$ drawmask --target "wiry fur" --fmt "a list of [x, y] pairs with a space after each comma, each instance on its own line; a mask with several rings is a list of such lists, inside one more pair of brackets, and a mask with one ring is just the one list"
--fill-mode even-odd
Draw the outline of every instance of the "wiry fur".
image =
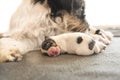
[[67, 32], [74, 31], [84, 31], [86, 30], [88, 26], [87, 22], [79, 19], [73, 15], [69, 14], [70, 13], [65, 10], [59, 10], [59, 11], [62, 15], [62, 17], [58, 16], [52, 17], [51, 14], [52, 13], [51, 10], [50, 6], [48, 4], [47, 0], [37, 0], [40, 2], [35, 3], [36, 0], [23, 0], [23, 1], [16, 11], [13, 15], [11, 19], [9, 31], [7, 34], [9, 34], [9, 37], [4, 37], [0, 39], [0, 62], [11, 61], [17, 61], [21, 60], [23, 53], [24, 55], [27, 51], [37, 49], [35, 48], [40, 48], [41, 44], [44, 39], [45, 36], [48, 36], [55, 35]]
[[[52, 36], [64, 33], [71, 32], [86, 32], [89, 26], [86, 20], [85, 19], [85, 13], [84, 15], [85, 7], [84, 0], [69, 0], [69, 3], [71, 4], [66, 4], [65, 0], [23, 0], [21, 4], [11, 18], [9, 31], [3, 35], [0, 35], [3, 38], [0, 38], [0, 62], [13, 61], [18, 61], [22, 60], [22, 55], [26, 53], [27, 51], [36, 49], [41, 47], [41, 44], [46, 36]], [[77, 4], [78, 5], [73, 5], [73, 4]], [[90, 33], [88, 30], [88, 34]], [[99, 35], [96, 36], [99, 37]], [[93, 36], [92, 34], [91, 36]], [[74, 2], [71, 2], [72, 1]], [[58, 4], [55, 4], [56, 3]], [[58, 5], [59, 4], [61, 5]]]

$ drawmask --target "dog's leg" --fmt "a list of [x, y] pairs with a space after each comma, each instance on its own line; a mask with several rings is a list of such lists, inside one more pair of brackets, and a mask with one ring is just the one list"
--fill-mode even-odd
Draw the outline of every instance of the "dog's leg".
[[15, 36], [6, 38], [1, 38], [0, 41], [0, 62], [13, 61], [18, 61], [22, 60], [22, 55], [26, 53], [28, 51], [34, 49], [38, 47], [38, 43], [36, 39], [37, 38], [31, 37], [32, 38], [28, 37], [30, 38], [27, 37], [26, 39], [26, 35], [24, 36], [23, 36], [15, 38]]

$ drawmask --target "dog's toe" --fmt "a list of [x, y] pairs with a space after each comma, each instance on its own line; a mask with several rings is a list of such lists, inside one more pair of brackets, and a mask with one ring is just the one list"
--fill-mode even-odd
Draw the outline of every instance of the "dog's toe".
[[3, 55], [0, 56], [0, 62], [16, 62], [21, 61], [23, 57], [18, 49], [10, 49], [12, 50], [5, 51]]
[[11, 51], [10, 49], [10, 54], [13, 58], [13, 59], [9, 61], [16, 61], [14, 62], [21, 61], [23, 57], [18, 49], [12, 49]]

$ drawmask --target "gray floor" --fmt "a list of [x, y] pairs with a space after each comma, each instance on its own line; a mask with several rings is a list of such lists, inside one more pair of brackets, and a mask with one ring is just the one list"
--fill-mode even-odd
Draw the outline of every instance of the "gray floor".
[[30, 53], [25, 56], [23, 61], [19, 62], [4, 63], [0, 63], [0, 80], [120, 80], [120, 42], [120, 38], [118, 37], [114, 37], [112, 41], [112, 42], [103, 53], [95, 55], [89, 56], [85, 56], [67, 55], [63, 55], [56, 57], [49, 57], [45, 55], [41, 55], [38, 50], [38, 52], [34, 52]]

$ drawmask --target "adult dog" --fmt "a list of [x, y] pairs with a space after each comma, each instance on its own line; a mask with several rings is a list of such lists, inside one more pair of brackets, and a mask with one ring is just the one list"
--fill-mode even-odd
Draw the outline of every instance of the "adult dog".
[[88, 28], [89, 26], [86, 20], [85, 19], [85, 5], [84, 0], [44, 0], [23, 0], [21, 4], [11, 18], [10, 26], [9, 31], [8, 33], [4, 33], [0, 39], [0, 62], [13, 61], [18, 61], [22, 60], [22, 55], [26, 53], [27, 51], [36, 49], [41, 47], [41, 44], [45, 37], [46, 36], [48, 36], [60, 34], [68, 32], [85, 32]]

